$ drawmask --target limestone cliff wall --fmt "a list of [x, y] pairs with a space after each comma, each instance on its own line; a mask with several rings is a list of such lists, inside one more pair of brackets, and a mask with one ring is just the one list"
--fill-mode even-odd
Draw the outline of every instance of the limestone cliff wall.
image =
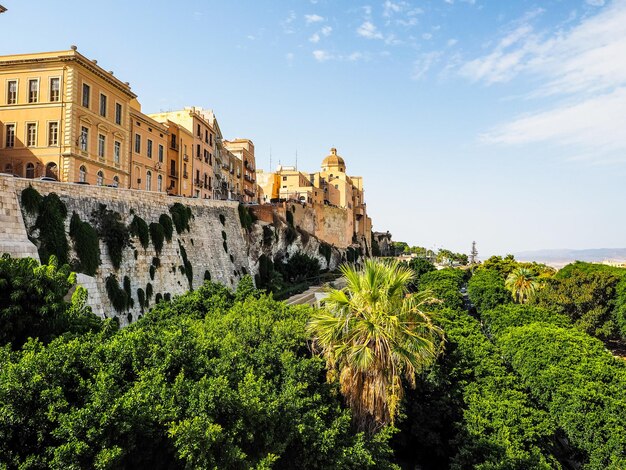
[[[130, 224], [135, 214], [140, 217], [148, 224], [159, 221], [161, 214], [170, 214], [169, 209], [176, 201], [189, 207], [193, 215], [189, 230], [177, 235], [175, 230], [171, 242], [165, 242], [161, 253], [157, 255], [152, 243], [144, 251], [137, 239], [132, 239], [134, 247], [125, 249], [123, 253], [123, 260], [119, 269], [114, 269], [108, 254], [106, 245], [100, 240], [100, 247], [102, 263], [94, 277], [80, 275], [79, 280], [90, 292], [89, 301], [95, 313], [103, 317], [118, 316], [120, 324], [124, 325], [141, 315], [137, 291], [141, 287], [145, 292], [149, 282], [152, 286], [153, 295], [150, 304], [154, 305], [156, 294], [175, 296], [189, 290], [189, 283], [183, 269], [182, 246], [193, 269], [193, 286], [197, 287], [204, 281], [205, 273], [210, 273], [211, 279], [230, 287], [235, 287], [241, 277], [250, 270], [247, 237], [241, 227], [235, 202], [175, 198], [152, 192], [60, 183], [41, 182], [0, 176], [0, 197], [15, 203], [3, 206], [6, 218], [11, 218], [11, 232], [0, 231], [0, 248], [14, 256], [38, 256], [35, 247], [28, 239], [27, 232], [34, 224], [34, 216], [18, 210], [18, 200], [23, 189], [30, 185], [43, 195], [55, 192], [66, 205], [69, 213], [65, 221], [67, 235], [72, 213], [76, 212], [83, 221], [90, 221], [99, 204], [105, 204], [107, 208], [119, 213], [126, 224]], [[122, 314], [114, 312], [108, 299], [104, 280], [113, 273], [121, 286], [126, 275], [130, 280], [134, 307]], [[150, 278], [150, 267], [154, 258], [158, 258], [160, 266], [155, 270], [154, 279]], [[72, 251], [69, 258], [76, 257]], [[224, 223], [219, 219], [223, 216]]]

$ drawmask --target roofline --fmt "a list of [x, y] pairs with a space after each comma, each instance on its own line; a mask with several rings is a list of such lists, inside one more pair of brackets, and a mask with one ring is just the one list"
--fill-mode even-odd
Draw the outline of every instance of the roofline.
[[0, 56], [0, 66], [14, 65], [16, 66], [32, 64], [50, 63], [57, 62], [75, 62], [106, 81], [128, 96], [132, 99], [137, 98], [137, 95], [131, 91], [130, 86], [128, 82], [123, 82], [107, 71], [74, 49], [67, 50], [33, 53], [15, 54]]

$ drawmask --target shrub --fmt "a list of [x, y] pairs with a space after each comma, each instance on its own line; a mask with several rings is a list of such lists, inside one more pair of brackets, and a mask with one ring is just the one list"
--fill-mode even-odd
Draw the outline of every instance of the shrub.
[[165, 214], [161, 214], [159, 218], [159, 223], [163, 228], [165, 239], [169, 242], [171, 241], [173, 234], [173, 224], [172, 220], [169, 215]]
[[163, 297], [164, 301], [169, 302], [171, 301], [171, 294], [167, 292], [163, 294]]
[[140, 217], [135, 215], [130, 225], [130, 230], [131, 234], [139, 239], [140, 243], [144, 250], [148, 248], [150, 241], [150, 235], [149, 228], [146, 222]]
[[147, 283], [146, 288], [146, 299], [148, 300], [152, 299], [153, 293], [153, 287], [151, 283]]
[[249, 231], [252, 225], [256, 219], [255, 217], [247, 207], [242, 204], [238, 204], [238, 211], [240, 222], [242, 227]]
[[110, 259], [115, 269], [119, 269], [122, 261], [123, 251], [125, 248], [130, 246], [130, 235], [129, 230], [122, 221], [119, 213], [107, 209], [105, 204], [100, 204], [97, 210], [92, 212], [91, 217], [93, 223], [99, 236], [105, 243], [108, 249]]
[[305, 279], [319, 276], [320, 270], [320, 264], [318, 258], [313, 258], [302, 252], [298, 252], [291, 256], [287, 262], [281, 266], [287, 280], [291, 282], [298, 282]]
[[297, 232], [294, 227], [290, 226], [292, 225], [287, 225], [287, 227], [285, 231], [285, 239], [288, 245], [292, 244], [297, 238]]
[[164, 230], [163, 226], [159, 223], [151, 223], [149, 227], [151, 238], [157, 254], [161, 253], [163, 247], [165, 236]]
[[512, 298], [509, 291], [504, 287], [504, 278], [500, 275], [498, 271], [487, 269], [480, 269], [475, 272], [468, 284], [468, 291], [470, 299], [476, 308], [480, 311], [484, 311], [492, 309], [501, 304], [505, 304], [512, 303]]
[[43, 198], [39, 192], [30, 185], [23, 189], [21, 193], [21, 200], [22, 206], [26, 212], [33, 215], [37, 213]]
[[192, 212], [190, 208], [182, 204], [177, 202], [170, 208], [170, 212], [172, 216], [172, 220], [178, 234], [180, 234], [185, 230], [190, 231], [190, 227], [189, 223], [193, 218]]
[[146, 300], [145, 291], [141, 288], [137, 288], [137, 297], [142, 314], [147, 305]]
[[156, 304], [160, 303], [163, 299], [163, 297], [161, 293], [157, 293], [155, 297], [155, 304]]
[[151, 280], [154, 280], [156, 271], [156, 269], [154, 265], [151, 265], [149, 268], [149, 275]]
[[90, 276], [94, 276], [101, 261], [98, 235], [95, 229], [87, 222], [82, 221], [76, 212], [74, 212], [71, 219], [70, 226], [70, 236], [73, 240], [74, 244], [74, 249], [79, 259], [79, 263], [76, 270]]
[[458, 310], [463, 308], [463, 297], [460, 291], [463, 281], [464, 274], [461, 270], [450, 268], [426, 272], [420, 277], [418, 282], [420, 291], [430, 291], [434, 297], [443, 302], [443, 306]]
[[120, 287], [117, 278], [114, 274], [110, 274], [105, 281], [105, 285], [108, 297], [115, 311], [120, 312], [120, 313], [128, 310], [129, 304], [129, 297], [126, 291]]
[[268, 225], [264, 225], [262, 231], [263, 229], [263, 235], [262, 244], [265, 246], [270, 246], [274, 235], [272, 230], [270, 226]]
[[153, 266], [157, 269], [161, 266], [160, 259], [159, 257], [153, 257], [152, 260], [152, 266]]
[[123, 288], [125, 293], [126, 293], [128, 301], [128, 307], [131, 308], [134, 306], [134, 301], [132, 297], [131, 284], [130, 278], [128, 276], [124, 276], [123, 283]]
[[327, 243], [323, 242], [321, 242], [318, 250], [321, 255], [326, 259], [327, 265], [328, 263], [329, 265], [332, 254], [332, 250], [331, 246]]
[[181, 272], [185, 274], [188, 280], [190, 290], [193, 290], [193, 268], [191, 262], [188, 260], [187, 253], [183, 245], [179, 242], [179, 248], [181, 257], [183, 261], [183, 266]]
[[38, 250], [41, 261], [45, 264], [48, 263], [51, 256], [55, 256], [61, 265], [68, 263], [68, 243], [65, 231], [65, 219], [67, 215], [67, 210], [66, 206], [56, 193], [50, 193], [42, 198], [37, 211], [38, 215], [35, 222], [34, 228], [39, 230], [39, 236], [38, 240], [39, 244]]

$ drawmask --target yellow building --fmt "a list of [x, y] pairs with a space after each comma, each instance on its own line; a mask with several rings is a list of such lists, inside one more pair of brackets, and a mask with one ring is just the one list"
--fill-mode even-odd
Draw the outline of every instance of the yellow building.
[[167, 182], [167, 186], [166, 190], [168, 194], [189, 197], [193, 196], [193, 190], [191, 178], [191, 168], [192, 162], [189, 155], [190, 149], [193, 144], [193, 135], [183, 127], [172, 121], [166, 120], [164, 123], [168, 130], [167, 163], [166, 161]]
[[0, 141], [0, 170], [29, 178], [48, 176], [64, 181], [127, 187], [129, 183], [130, 131], [130, 101], [136, 98], [129, 85], [97, 65], [97, 61], [87, 59], [73, 47], [66, 51], [0, 56], [0, 122], [2, 126]]
[[353, 242], [364, 242], [371, 247], [371, 219], [367, 216], [362, 176], [347, 176], [345, 162], [342, 157], [338, 155], [336, 149], [332, 148], [329, 155], [323, 160], [320, 172], [308, 174], [298, 171], [295, 167], [279, 166], [275, 173], [266, 173], [259, 171], [259, 181], [261, 198], [261, 202], [273, 202], [277, 200], [291, 200], [316, 205], [324, 205], [338, 207], [350, 211], [354, 229]]
[[166, 150], [168, 142], [168, 130], [167, 126], [156, 121], [141, 112], [141, 106], [136, 99], [131, 102], [130, 121], [132, 143], [131, 147], [130, 188], [149, 191], [166, 192]]
[[243, 139], [239, 138], [229, 141], [224, 141], [224, 146], [242, 162], [242, 171], [239, 177], [243, 200], [242, 202], [258, 202], [256, 187], [256, 174], [255, 151], [253, 142], [249, 139]]
[[193, 197], [208, 199], [214, 198], [214, 184], [215, 180], [214, 163], [214, 155], [216, 143], [216, 132], [203, 114], [207, 112], [198, 107], [189, 107], [182, 110], [164, 113], [150, 114], [151, 119], [164, 123], [170, 120], [186, 130], [193, 136], [190, 149], [190, 177], [192, 184], [191, 192]]

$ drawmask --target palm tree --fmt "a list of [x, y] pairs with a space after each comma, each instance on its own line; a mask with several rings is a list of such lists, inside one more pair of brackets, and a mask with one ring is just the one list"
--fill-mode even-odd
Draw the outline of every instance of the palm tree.
[[534, 272], [527, 268], [522, 267], [518, 267], [510, 273], [505, 282], [505, 287], [511, 292], [514, 299], [517, 303], [525, 303], [532, 297], [539, 287], [539, 282]]
[[416, 374], [434, 361], [443, 343], [443, 331], [433, 323], [431, 316], [422, 309], [424, 304], [433, 300], [427, 293], [408, 294], [408, 286], [414, 279], [414, 273], [410, 268], [396, 261], [390, 262], [367, 260], [361, 270], [349, 265], [343, 265], [340, 269], [347, 283], [346, 288], [330, 290], [323, 309], [317, 310], [311, 317], [307, 327], [313, 339], [314, 347], [326, 358], [329, 383], [338, 377], [341, 391], [353, 413], [356, 424], [360, 429], [372, 432], [387, 424], [394, 422], [403, 393], [402, 376], [414, 387]]

